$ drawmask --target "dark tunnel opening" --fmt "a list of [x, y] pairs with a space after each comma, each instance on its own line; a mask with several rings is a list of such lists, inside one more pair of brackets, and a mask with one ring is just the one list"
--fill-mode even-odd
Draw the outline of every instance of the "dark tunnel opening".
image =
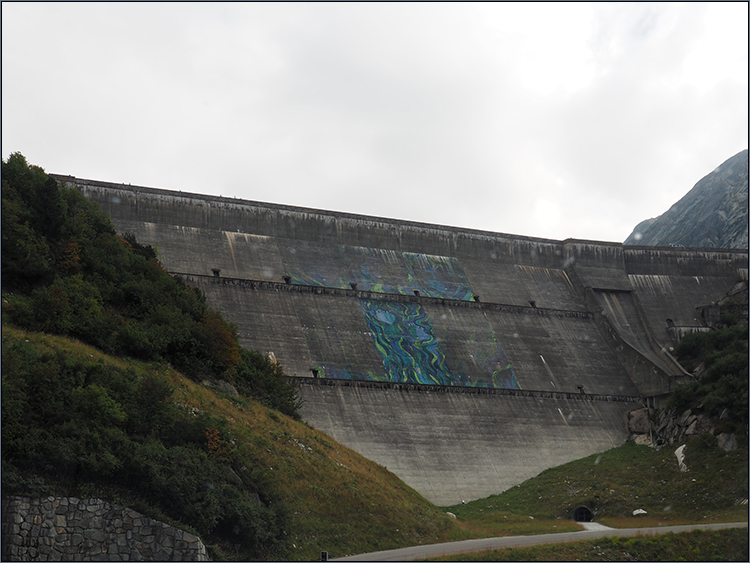
[[575, 508], [573, 512], [573, 517], [574, 521], [579, 522], [591, 522], [593, 515], [591, 510], [585, 506], [580, 506]]

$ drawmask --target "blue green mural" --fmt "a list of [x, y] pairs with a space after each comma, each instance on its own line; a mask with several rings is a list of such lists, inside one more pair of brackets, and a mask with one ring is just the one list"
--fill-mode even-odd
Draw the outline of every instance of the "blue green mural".
[[472, 301], [472, 292], [465, 275], [456, 258], [413, 253], [403, 253], [402, 257], [407, 266], [408, 271], [412, 273], [417, 287], [421, 294], [431, 297], [468, 301]]
[[[437, 317], [432, 324], [420, 302], [371, 299], [360, 299], [362, 310], [374, 345], [382, 361], [382, 371], [363, 373], [347, 359], [347, 350], [362, 345], [338, 336], [332, 336], [342, 353], [335, 362], [318, 365], [319, 376], [332, 378], [442, 385], [499, 388], [520, 388], [518, 381], [488, 322], [471, 309], [464, 309], [469, 316], [464, 318], [457, 312], [452, 313], [451, 319], [444, 321]], [[421, 296], [461, 301], [472, 301], [474, 295], [457, 258], [366, 247], [299, 241], [287, 241], [279, 246], [289, 282], [300, 285], [348, 289], [355, 283], [358, 290], [386, 294], [413, 295], [416, 289]], [[321, 357], [330, 346], [310, 336], [308, 344], [314, 357]], [[377, 356], [373, 352], [367, 366], [377, 365]]]
[[445, 357], [433, 333], [425, 312], [419, 303], [372, 300], [361, 300], [362, 308], [375, 344], [383, 359], [384, 370], [390, 381], [425, 384], [456, 385], [446, 364]]
[[424, 296], [468, 301], [472, 300], [472, 292], [466, 277], [456, 258], [374, 248], [296, 241], [293, 246], [282, 248], [282, 261], [292, 284], [349, 289], [354, 282], [361, 291], [410, 295], [417, 289]]
[[[422, 305], [416, 302], [360, 299], [362, 310], [374, 344], [382, 360], [383, 371], [379, 373], [365, 373], [357, 371], [354, 366], [336, 367], [326, 364], [320, 365], [321, 376], [329, 378], [456, 386], [521, 389], [517, 379], [507, 359], [497, 343], [489, 325], [482, 327], [470, 326], [468, 340], [464, 339], [458, 349], [454, 349], [455, 345], [438, 335], [445, 332], [444, 326], [436, 331]], [[462, 357], [461, 348], [465, 351], [467, 342], [473, 353], [469, 359]]]

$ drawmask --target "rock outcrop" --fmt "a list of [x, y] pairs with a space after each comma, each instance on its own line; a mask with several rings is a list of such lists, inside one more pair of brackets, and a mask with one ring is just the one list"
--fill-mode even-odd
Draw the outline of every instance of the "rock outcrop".
[[[638, 444], [651, 446], [657, 449], [671, 445], [685, 442], [689, 438], [705, 433], [713, 433], [716, 428], [713, 420], [707, 415], [700, 413], [695, 413], [689, 409], [681, 413], [672, 410], [656, 409], [644, 407], [629, 412], [627, 416], [627, 427], [630, 439]], [[737, 449], [737, 442], [734, 434], [722, 433], [716, 436], [719, 447], [726, 451]]]
[[726, 161], [696, 184], [688, 193], [661, 216], [645, 220], [638, 225], [624, 243], [628, 245], [659, 246], [677, 246], [711, 248], [748, 248], [748, 150], [746, 149]]

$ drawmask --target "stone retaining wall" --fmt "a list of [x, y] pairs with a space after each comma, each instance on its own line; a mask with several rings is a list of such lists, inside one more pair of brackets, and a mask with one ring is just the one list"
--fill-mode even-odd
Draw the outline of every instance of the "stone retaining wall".
[[209, 561], [206, 548], [198, 537], [145, 516], [126, 507], [96, 499], [79, 499], [72, 497], [49, 497], [41, 499], [26, 497], [10, 497], [2, 499], [2, 560], [7, 561]]

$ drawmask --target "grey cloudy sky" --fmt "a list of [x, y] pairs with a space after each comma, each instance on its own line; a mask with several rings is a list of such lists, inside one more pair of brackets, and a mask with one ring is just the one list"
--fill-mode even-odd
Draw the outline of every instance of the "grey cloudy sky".
[[2, 154], [21, 151], [29, 161], [53, 172], [78, 177], [556, 239], [624, 240], [639, 221], [663, 213], [702, 177], [748, 145], [748, 3], [591, 4], [533, 3], [2, 3]]

